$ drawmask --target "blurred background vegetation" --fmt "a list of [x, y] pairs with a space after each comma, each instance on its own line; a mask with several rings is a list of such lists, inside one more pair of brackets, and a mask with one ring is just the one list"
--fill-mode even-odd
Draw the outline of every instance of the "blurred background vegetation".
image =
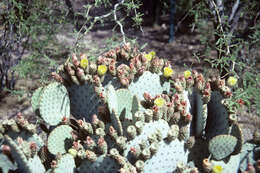
[[[239, 80], [239, 84], [234, 93], [234, 99], [238, 98], [242, 98], [247, 106], [260, 114], [260, 45], [260, 5], [259, 0], [231, 0], [227, 1], [221, 0], [181, 0], [177, 1], [173, 0], [115, 0], [6, 0], [0, 2], [0, 93], [19, 93], [14, 87], [17, 79], [36, 79], [43, 83], [47, 83], [50, 79], [50, 72], [55, 71], [58, 65], [64, 62], [71, 52], [79, 53], [77, 52], [87, 51], [90, 58], [94, 59], [101, 53], [119, 44], [129, 41], [136, 42], [138, 35], [128, 33], [143, 32], [143, 27], [164, 27], [169, 33], [170, 23], [171, 3], [175, 3], [174, 16], [173, 20], [177, 40], [179, 35], [193, 35], [200, 38], [196, 44], [200, 45], [200, 49], [192, 54], [192, 58], [196, 59], [203, 67], [206, 63], [211, 68], [218, 71], [222, 78], [226, 78], [230, 76], [236, 76]], [[100, 29], [108, 30], [115, 34], [109, 37], [103, 45], [95, 45], [95, 40], [88, 40], [88, 35]], [[91, 45], [87, 46], [85, 45], [92, 41]], [[142, 47], [149, 43], [139, 45]], [[0, 94], [0, 98], [3, 97], [4, 94]], [[62, 36], [67, 35], [66, 39]]]

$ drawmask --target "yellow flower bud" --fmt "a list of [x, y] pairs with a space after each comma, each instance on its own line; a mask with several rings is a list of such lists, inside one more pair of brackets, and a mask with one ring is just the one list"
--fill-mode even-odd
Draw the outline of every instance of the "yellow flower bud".
[[88, 59], [86, 58], [82, 58], [80, 62], [80, 66], [84, 69], [88, 66]]
[[215, 165], [214, 167], [213, 165], [212, 173], [222, 173], [223, 169], [224, 168], [220, 165]]
[[232, 76], [230, 76], [227, 81], [227, 84], [230, 86], [235, 86], [237, 82], [237, 78], [236, 78]]
[[188, 79], [191, 75], [192, 74], [191, 71], [187, 70], [185, 72], [184, 70], [184, 75], [185, 79]]
[[162, 98], [160, 97], [154, 100], [154, 104], [158, 107], [161, 107], [165, 105], [165, 100]]
[[173, 73], [173, 69], [169, 67], [164, 67], [164, 69], [163, 73], [164, 77], [171, 77]]
[[77, 150], [73, 148], [70, 148], [68, 151], [68, 153], [72, 155], [74, 157], [78, 156], [77, 155]]
[[107, 66], [105, 65], [99, 65], [98, 68], [97, 72], [99, 76], [103, 76], [107, 71]]

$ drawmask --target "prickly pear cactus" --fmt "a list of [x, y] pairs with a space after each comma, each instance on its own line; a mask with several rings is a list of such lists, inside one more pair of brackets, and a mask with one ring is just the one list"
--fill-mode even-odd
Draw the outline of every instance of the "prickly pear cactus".
[[[175, 75], [169, 61], [158, 58], [153, 52], [147, 53], [140, 52], [137, 48], [129, 44], [125, 44], [109, 51], [98, 57], [96, 61], [90, 61], [85, 53], [78, 56], [74, 54], [51, 75], [58, 81], [36, 90], [32, 99], [33, 109], [38, 110], [45, 124], [40, 126], [45, 131], [40, 135], [45, 137], [43, 142], [37, 139], [38, 135], [33, 139], [34, 143], [30, 145], [28, 137], [25, 142], [21, 142], [17, 135], [27, 131], [33, 134], [37, 132], [38, 128], [29, 126], [25, 120], [19, 119], [19, 123], [8, 121], [0, 124], [0, 133], [4, 136], [14, 134], [11, 138], [5, 137], [13, 150], [18, 169], [27, 172], [36, 172], [30, 165], [39, 165], [39, 171], [56, 172], [78, 172], [82, 173], [87, 172], [99, 173], [108, 172], [128, 172], [133, 173], [140, 172], [149, 173], [155, 171], [159, 173], [178, 172], [184, 173], [193, 172], [214, 172], [215, 168], [225, 172], [232, 172], [231, 168], [237, 171], [240, 161], [240, 153], [243, 143], [243, 137], [239, 126], [236, 121], [235, 111], [228, 106], [228, 100], [232, 95], [231, 89], [226, 86], [222, 79], [205, 79], [203, 75], [195, 71], [188, 71]], [[9, 165], [3, 170], [15, 169]], [[13, 141], [17, 138], [21, 146]]]

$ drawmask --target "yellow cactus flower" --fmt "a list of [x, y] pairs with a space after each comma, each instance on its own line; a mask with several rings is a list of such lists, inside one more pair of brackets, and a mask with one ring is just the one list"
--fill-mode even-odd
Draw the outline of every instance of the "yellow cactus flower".
[[73, 148], [70, 148], [68, 151], [68, 153], [72, 155], [74, 157], [78, 156], [77, 155], [77, 150]]
[[155, 57], [156, 53], [155, 51], [152, 51], [149, 53], [152, 57], [153, 59]]
[[230, 76], [227, 81], [227, 84], [230, 86], [235, 86], [237, 82], [237, 78], [236, 78], [232, 76]]
[[154, 100], [154, 104], [158, 107], [161, 107], [165, 105], [165, 100], [162, 98], [160, 97]]
[[107, 66], [105, 65], [100, 65], [99, 64], [98, 69], [97, 71], [98, 75], [103, 76], [107, 71]]
[[80, 66], [84, 69], [88, 66], [88, 59], [86, 58], [82, 58], [80, 62]]
[[171, 77], [173, 73], [173, 69], [169, 67], [164, 67], [164, 69], [163, 73], [164, 77]]
[[150, 61], [155, 57], [156, 53], [153, 51], [149, 52], [148, 54], [144, 54], [144, 57], [148, 60], [146, 61]]
[[191, 71], [187, 70], [185, 72], [184, 70], [184, 75], [185, 79], [188, 79], [191, 75], [192, 74]]
[[212, 169], [212, 173], [222, 173], [223, 169], [224, 168], [220, 165], [214, 165]]

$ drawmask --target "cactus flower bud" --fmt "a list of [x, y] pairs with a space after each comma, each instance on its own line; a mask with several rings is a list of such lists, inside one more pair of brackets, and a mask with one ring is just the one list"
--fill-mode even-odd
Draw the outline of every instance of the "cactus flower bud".
[[164, 77], [169, 78], [167, 77], [171, 77], [173, 73], [173, 69], [169, 67], [164, 67], [163, 72]]
[[192, 76], [190, 75], [192, 74], [191, 71], [187, 70], [185, 72], [184, 70], [184, 75], [185, 79], [187, 79]]

